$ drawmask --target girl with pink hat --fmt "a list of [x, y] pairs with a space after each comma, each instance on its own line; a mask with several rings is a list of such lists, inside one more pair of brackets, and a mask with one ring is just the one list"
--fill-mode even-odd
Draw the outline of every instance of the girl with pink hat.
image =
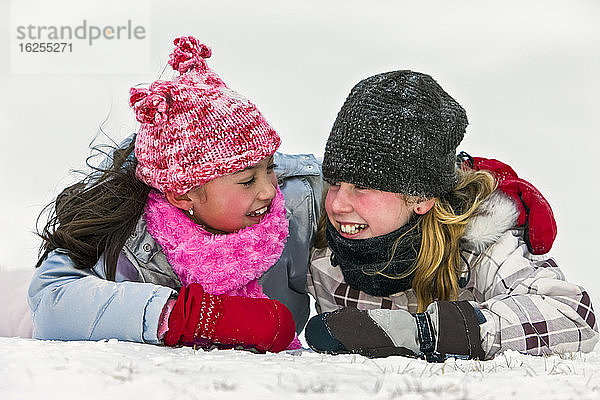
[[295, 263], [305, 264], [297, 269], [305, 271], [320, 197], [320, 168], [312, 156], [297, 157], [275, 154], [281, 139], [253, 104], [230, 88], [206, 65], [212, 51], [192, 37], [180, 37], [168, 62], [180, 75], [169, 81], [156, 81], [147, 88], [131, 88], [130, 103], [141, 125], [138, 131], [110, 155], [105, 167], [65, 190], [57, 197], [51, 217], [42, 231], [42, 253], [29, 289], [29, 299], [34, 325], [33, 337], [44, 339], [75, 340], [116, 339], [159, 344], [225, 348], [240, 347], [272, 352], [301, 347], [295, 335], [294, 317], [303, 327], [308, 311], [302, 273], [294, 275]]

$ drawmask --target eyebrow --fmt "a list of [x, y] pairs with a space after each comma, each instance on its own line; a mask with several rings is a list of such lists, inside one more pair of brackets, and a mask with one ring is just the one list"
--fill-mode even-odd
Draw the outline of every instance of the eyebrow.
[[[255, 164], [250, 166], [249, 166], [243, 169], [233, 173], [232, 175], [234, 175], [250, 170], [255, 169], [257, 164]], [[272, 164], [274, 160], [274, 156], [271, 156], [269, 160], [268, 159], [268, 164]]]

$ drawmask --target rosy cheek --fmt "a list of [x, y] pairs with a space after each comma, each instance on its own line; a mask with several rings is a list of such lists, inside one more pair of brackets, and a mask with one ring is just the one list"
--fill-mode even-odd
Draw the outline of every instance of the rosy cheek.
[[374, 192], [360, 198], [358, 205], [361, 211], [361, 216], [369, 225], [372, 233], [377, 236], [386, 234], [400, 228], [400, 222], [397, 217], [398, 213], [397, 203], [395, 194], [384, 192]]
[[377, 210], [383, 205], [381, 201], [378, 200], [376, 196], [364, 195], [366, 196], [358, 196], [355, 203], [358, 211], [362, 218], [369, 219], [374, 219], [377, 215]]

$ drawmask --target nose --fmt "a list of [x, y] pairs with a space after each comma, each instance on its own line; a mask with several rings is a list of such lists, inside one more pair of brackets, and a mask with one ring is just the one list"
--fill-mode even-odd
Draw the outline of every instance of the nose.
[[271, 179], [269, 175], [262, 178], [264, 179], [260, 179], [259, 190], [256, 198], [262, 201], [267, 201], [271, 200], [275, 197], [276, 193], [276, 189], [277, 181], [276, 179]]
[[350, 197], [351, 196], [350, 189], [350, 185], [346, 183], [341, 183], [337, 190], [329, 190], [327, 197], [332, 196], [331, 201], [331, 211], [335, 214], [340, 214], [349, 213], [353, 211], [352, 203]]

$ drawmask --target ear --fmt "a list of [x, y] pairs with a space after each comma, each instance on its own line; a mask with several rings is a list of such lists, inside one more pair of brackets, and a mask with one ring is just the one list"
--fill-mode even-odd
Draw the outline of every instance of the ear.
[[435, 197], [430, 199], [426, 200], [420, 202], [416, 204], [414, 208], [414, 212], [417, 214], [422, 215], [428, 212], [434, 205], [436, 201]]
[[165, 196], [170, 204], [185, 211], [186, 211], [193, 207], [193, 202], [187, 194], [180, 195], [173, 192], [165, 192]]

